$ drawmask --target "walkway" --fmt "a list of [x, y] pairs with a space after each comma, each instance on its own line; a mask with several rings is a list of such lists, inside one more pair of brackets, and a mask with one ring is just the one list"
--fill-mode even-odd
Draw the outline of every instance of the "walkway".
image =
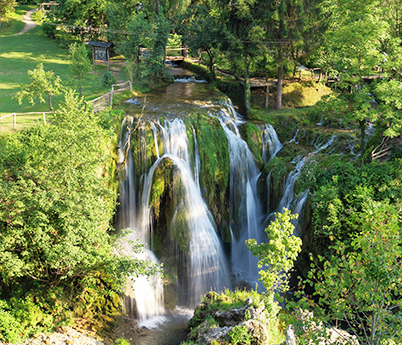
[[23, 20], [24, 24], [25, 22], [25, 26], [21, 32], [8, 36], [14, 36], [21, 35], [25, 33], [33, 28], [37, 26], [37, 24], [35, 24], [31, 17], [32, 13], [38, 10], [39, 9], [33, 9], [33, 10], [26, 11], [28, 12], [24, 15]]

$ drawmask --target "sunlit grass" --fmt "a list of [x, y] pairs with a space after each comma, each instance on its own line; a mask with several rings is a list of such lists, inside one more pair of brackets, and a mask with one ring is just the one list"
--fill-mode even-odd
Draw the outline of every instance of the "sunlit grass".
[[[31, 82], [26, 71], [36, 68], [39, 63], [43, 63], [45, 70], [52, 70], [55, 74], [60, 76], [66, 87], [72, 87], [68, 80], [72, 78], [69, 69], [70, 59], [68, 49], [68, 42], [47, 38], [39, 25], [22, 35], [10, 36], [4, 36], [0, 30], [0, 117], [7, 114], [16, 113], [49, 111], [49, 107], [48, 103], [39, 103], [39, 101], [33, 106], [26, 100], [20, 105], [17, 100], [12, 97], [20, 90], [20, 85]], [[91, 77], [85, 84], [82, 89], [83, 96], [85, 100], [91, 100], [109, 91], [110, 90], [102, 88], [102, 77], [108, 67], [104, 64], [97, 64], [95, 70], [90, 73]], [[30, 115], [25, 119], [19, 115], [17, 118], [17, 126], [25, 124], [30, 124], [32, 117], [41, 120], [42, 115]], [[37, 6], [19, 6], [15, 15], [18, 20], [22, 18], [26, 11]], [[0, 131], [9, 129], [11, 123], [12, 128], [13, 122], [12, 117], [0, 121]], [[59, 95], [52, 98], [53, 107], [57, 109], [57, 105], [63, 100], [63, 95]], [[117, 79], [124, 78], [126, 81], [126, 74], [123, 67]], [[112, 60], [111, 67], [114, 66]]]
[[36, 5], [20, 5], [16, 7], [15, 13], [14, 13], [8, 18], [1, 18], [0, 36], [12, 35], [17, 33], [19, 32], [24, 28], [25, 24], [22, 20], [26, 12], [37, 7]]

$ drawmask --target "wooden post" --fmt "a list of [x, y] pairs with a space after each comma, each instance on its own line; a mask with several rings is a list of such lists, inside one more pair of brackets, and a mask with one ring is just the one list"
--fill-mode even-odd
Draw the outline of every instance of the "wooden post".
[[93, 70], [95, 70], [95, 48], [93, 45], [92, 50], [93, 64]]
[[16, 113], [12, 114], [14, 115], [14, 128], [16, 128]]
[[113, 90], [114, 84], [111, 85], [110, 96], [110, 108], [112, 108], [113, 94]]
[[110, 63], [109, 52], [109, 48], [106, 48], [106, 53], [108, 65], [107, 69], [108, 73], [110, 69]]
[[266, 88], [266, 92], [265, 103], [265, 108], [268, 109], [268, 105], [269, 93], [269, 87], [267, 84]]
[[129, 87], [130, 93], [132, 90], [132, 83], [133, 82], [129, 81]]
[[43, 120], [45, 127], [47, 123], [46, 122], [46, 117], [44, 112], [43, 115]]

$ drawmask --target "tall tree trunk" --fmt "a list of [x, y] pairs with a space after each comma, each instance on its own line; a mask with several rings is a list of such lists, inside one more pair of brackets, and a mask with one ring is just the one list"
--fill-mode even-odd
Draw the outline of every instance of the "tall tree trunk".
[[244, 80], [244, 96], [246, 112], [249, 112], [251, 109], [251, 104], [250, 100], [251, 96], [250, 83], [249, 78], [248, 59], [248, 54], [246, 54], [245, 57], [245, 61]]
[[278, 110], [282, 108], [282, 97], [283, 77], [283, 46], [281, 43], [278, 48], [278, 78], [277, 87], [276, 106], [276, 110]]

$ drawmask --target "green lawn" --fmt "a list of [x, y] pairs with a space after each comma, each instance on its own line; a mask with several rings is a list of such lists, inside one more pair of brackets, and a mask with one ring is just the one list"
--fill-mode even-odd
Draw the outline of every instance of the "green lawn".
[[10, 17], [11, 18], [2, 18], [0, 30], [0, 37], [6, 35], [11, 35], [15, 34], [19, 32], [24, 28], [25, 24], [22, 20], [26, 12], [37, 7], [36, 5], [18, 5], [15, 10], [15, 14], [14, 12]]
[[[0, 117], [7, 114], [14, 113], [42, 111], [49, 111], [49, 107], [47, 103], [38, 103], [33, 106], [26, 100], [20, 105], [13, 97], [19, 90], [20, 84], [31, 82], [26, 72], [35, 68], [39, 63], [43, 63], [45, 70], [53, 70], [55, 74], [60, 76], [64, 84], [68, 86], [68, 80], [70, 76], [69, 69], [69, 57], [68, 46], [65, 42], [48, 38], [43, 32], [40, 26], [38, 26], [22, 35], [12, 36], [0, 35]], [[106, 70], [106, 65], [96, 65], [95, 71], [91, 73], [92, 78], [83, 88], [83, 95], [86, 100], [91, 100], [109, 91], [102, 88], [101, 79]], [[20, 6], [17, 11], [18, 16], [22, 17], [26, 11], [35, 7], [31, 6]], [[4, 130], [7, 122], [13, 122], [12, 118], [8, 118], [0, 121], [0, 130]], [[63, 99], [62, 95], [53, 98], [53, 106], [57, 109], [57, 104]], [[41, 115], [36, 116], [40, 119]], [[19, 9], [23, 7], [24, 11]], [[17, 122], [20, 117], [17, 117]]]

